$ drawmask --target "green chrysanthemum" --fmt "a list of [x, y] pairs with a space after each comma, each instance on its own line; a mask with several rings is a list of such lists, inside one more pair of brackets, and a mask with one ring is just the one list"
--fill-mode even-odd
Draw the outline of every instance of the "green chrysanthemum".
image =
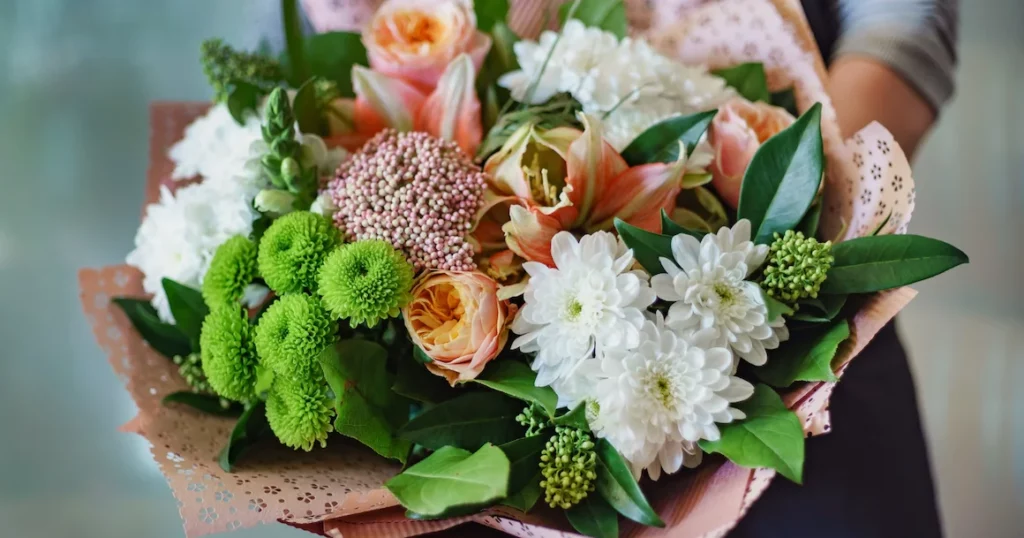
[[332, 422], [334, 411], [326, 386], [323, 381], [293, 380], [278, 378], [274, 382], [266, 403], [266, 416], [271, 429], [282, 443], [289, 447], [309, 451], [317, 442], [324, 448], [329, 432], [333, 431]]
[[831, 252], [831, 242], [819, 243], [815, 238], [806, 238], [802, 233], [789, 230], [782, 236], [775, 232], [764, 274], [763, 286], [769, 296], [792, 305], [802, 298], [816, 298], [827, 273], [835, 260]]
[[318, 361], [320, 352], [334, 341], [337, 326], [317, 299], [305, 294], [290, 294], [282, 297], [270, 306], [261, 317], [255, 331], [255, 345], [261, 363], [278, 375], [295, 379], [318, 379], [322, 374]]
[[202, 295], [207, 304], [211, 306], [225, 306], [238, 304], [244, 294], [246, 287], [251, 284], [257, 273], [257, 245], [245, 236], [238, 235], [229, 239], [218, 247], [212, 259], [208, 270], [204, 277], [202, 287]]
[[325, 217], [305, 211], [298, 211], [286, 215], [276, 220], [265, 232], [259, 246], [258, 261], [259, 271], [269, 287], [279, 294], [300, 292], [306, 289], [315, 290], [317, 273], [328, 254], [339, 242], [339, 232]]
[[413, 278], [413, 266], [387, 242], [382, 240], [366, 240], [342, 246], [331, 253], [321, 268], [319, 276], [319, 291], [328, 310], [337, 318], [349, 320], [352, 325], [365, 324], [370, 327], [376, 325], [380, 320], [397, 316], [401, 307], [405, 306], [411, 298], [410, 292]]
[[211, 388], [221, 397], [236, 401], [248, 401], [255, 396], [256, 369], [257, 361], [251, 338], [251, 329], [245, 311], [239, 306], [223, 306], [214, 308], [204, 319], [200, 337], [200, 344], [202, 360], [202, 369]]
[[580, 429], [560, 426], [556, 428], [556, 432], [547, 443], [541, 454], [541, 467], [543, 479], [540, 485], [545, 491], [545, 501], [553, 508], [568, 509], [585, 499], [595, 488], [596, 476], [596, 455], [590, 434]]

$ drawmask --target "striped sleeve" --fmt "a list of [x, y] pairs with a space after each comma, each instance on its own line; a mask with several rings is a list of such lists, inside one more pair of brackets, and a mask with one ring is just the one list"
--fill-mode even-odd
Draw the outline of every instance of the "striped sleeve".
[[912, 86], [937, 110], [950, 99], [954, 91], [954, 73], [957, 60], [956, 50], [958, 22], [958, 0], [839, 0], [837, 8], [841, 34], [833, 59], [848, 54], [869, 56], [886, 64], [898, 73]]

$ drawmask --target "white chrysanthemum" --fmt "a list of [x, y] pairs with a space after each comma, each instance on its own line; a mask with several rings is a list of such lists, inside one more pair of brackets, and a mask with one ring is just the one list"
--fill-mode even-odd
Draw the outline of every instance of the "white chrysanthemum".
[[683, 334], [709, 328], [717, 329], [719, 335], [719, 344], [730, 347], [739, 357], [755, 365], [765, 364], [767, 357], [766, 349], [774, 349], [789, 336], [781, 315], [773, 322], [769, 322], [767, 308], [759, 287], [745, 279], [763, 264], [769, 252], [768, 246], [755, 244], [750, 241], [750, 222], [744, 218], [731, 228], [723, 227], [715, 234], [708, 234], [699, 242], [691, 236], [680, 234], [672, 239], [673, 260], [662, 258], [662, 263], [667, 273], [654, 276], [651, 286], [659, 298], [673, 303], [669, 310], [667, 323]]
[[578, 242], [570, 232], [560, 232], [552, 239], [552, 254], [556, 267], [552, 268], [536, 262], [527, 262], [522, 265], [530, 276], [524, 295], [525, 303], [512, 324], [511, 330], [520, 336], [513, 342], [513, 348], [536, 353], [532, 366], [538, 373], [536, 384], [540, 386], [553, 385], [557, 393], [563, 385], [570, 392], [574, 370], [586, 359], [614, 349], [629, 349], [639, 344], [639, 331], [644, 321], [644, 311], [656, 299], [643, 272], [629, 270], [633, 264], [633, 254], [609, 232], [600, 232], [582, 237]]
[[162, 278], [169, 278], [187, 286], [198, 288], [218, 246], [234, 235], [249, 235], [253, 222], [258, 215], [252, 207], [252, 197], [241, 189], [228, 189], [229, 182], [219, 184], [211, 182], [184, 186], [173, 194], [165, 186], [161, 190], [160, 201], [147, 207], [146, 215], [135, 236], [135, 248], [126, 258], [127, 263], [140, 269], [144, 273], [143, 287], [146, 292], [153, 294], [152, 302], [162, 320], [169, 322], [173, 320], [162, 285]]
[[239, 125], [231, 115], [226, 104], [214, 104], [206, 114], [196, 119], [186, 128], [183, 139], [171, 147], [167, 154], [176, 165], [172, 176], [175, 180], [196, 177], [229, 179], [239, 172], [250, 157], [250, 147], [253, 142], [261, 139], [261, 120], [255, 115], [249, 115], [244, 125]]
[[[509, 89], [516, 100], [525, 101], [538, 73], [544, 68], [530, 100], [532, 104], [542, 103], [559, 93], [568, 93], [580, 102], [585, 112], [595, 114], [614, 111], [604, 119], [607, 129], [604, 137], [619, 151], [651, 125], [672, 116], [715, 108], [734, 94], [721, 78], [708, 74], [705, 68], [687, 66], [655, 51], [642, 39], [624, 38], [620, 42], [614, 34], [595, 28], [586, 27], [574, 18], [565, 24], [556, 46], [557, 33], [549, 31], [543, 33], [537, 42], [524, 40], [516, 43], [513, 48], [521, 69], [504, 75], [498, 83]], [[551, 57], [545, 67], [544, 60], [552, 49]]]
[[700, 462], [702, 453], [696, 443], [703, 439], [718, 440], [721, 435], [716, 423], [728, 423], [746, 416], [729, 404], [748, 399], [753, 393], [753, 385], [732, 375], [733, 359], [731, 352], [724, 347], [712, 347], [717, 335], [712, 328], [681, 335], [669, 329], [660, 316], [654, 321], [647, 321], [641, 332], [640, 345], [633, 350], [613, 349], [586, 365], [586, 375], [591, 378], [595, 413], [589, 418], [595, 434], [608, 440], [630, 463], [637, 478], [645, 467], [652, 479], [657, 479], [662, 472], [673, 473], [683, 466], [694, 467]]

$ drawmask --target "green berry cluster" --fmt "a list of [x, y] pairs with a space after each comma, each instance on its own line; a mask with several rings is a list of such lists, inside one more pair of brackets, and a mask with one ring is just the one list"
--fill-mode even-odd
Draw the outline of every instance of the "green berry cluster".
[[532, 403], [524, 408], [522, 413], [516, 416], [515, 420], [520, 424], [527, 428], [526, 436], [532, 436], [540, 434], [542, 431], [552, 425], [552, 423], [547, 414], [539, 405]]
[[591, 438], [590, 434], [580, 429], [560, 426], [556, 428], [556, 433], [550, 439], [542, 452], [540, 465], [543, 478], [540, 485], [545, 490], [545, 502], [553, 508], [568, 509], [585, 499], [595, 488], [596, 475], [596, 460], [595, 445]]
[[398, 315], [401, 307], [405, 306], [411, 299], [410, 293], [414, 272], [412, 265], [385, 240], [365, 240], [342, 246], [336, 249], [328, 256], [319, 273], [319, 292], [327, 309], [338, 319], [346, 319], [354, 326], [362, 324], [372, 327], [382, 320]]
[[787, 230], [783, 236], [775, 232], [764, 274], [763, 286], [769, 296], [781, 301], [792, 304], [803, 298], [816, 298], [829, 269], [835, 260], [831, 252], [832, 243], [828, 241], [821, 243], [812, 237], [805, 237], [802, 232]]
[[179, 374], [186, 382], [193, 392], [208, 394], [214, 392], [210, 385], [202, 368], [201, 357], [201, 353], [191, 353], [187, 355], [175, 355], [172, 360], [178, 367]]
[[268, 88], [284, 81], [284, 73], [280, 63], [266, 55], [237, 51], [219, 39], [209, 39], [201, 44], [201, 60], [204, 72], [214, 90], [216, 102], [226, 102], [233, 87], [241, 83], [249, 84], [258, 88]]

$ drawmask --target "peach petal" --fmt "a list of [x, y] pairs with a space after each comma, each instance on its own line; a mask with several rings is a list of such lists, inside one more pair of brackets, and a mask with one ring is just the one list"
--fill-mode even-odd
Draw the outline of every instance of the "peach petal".
[[483, 137], [480, 113], [480, 103], [475, 90], [475, 71], [472, 61], [468, 55], [462, 54], [448, 66], [434, 91], [426, 100], [417, 115], [416, 128], [446, 140], [454, 140], [467, 155], [473, 156]]

